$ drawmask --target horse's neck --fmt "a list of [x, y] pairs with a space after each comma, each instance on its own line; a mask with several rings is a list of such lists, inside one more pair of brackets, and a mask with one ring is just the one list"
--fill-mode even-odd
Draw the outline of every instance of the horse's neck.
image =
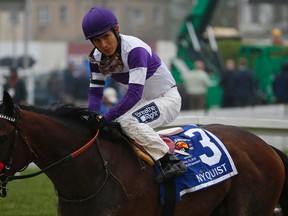
[[29, 146], [34, 152], [37, 159], [42, 160], [43, 165], [49, 164], [54, 161], [58, 158], [66, 154], [76, 148], [77, 144], [84, 141], [89, 139], [81, 136], [81, 132], [74, 131], [66, 125], [61, 123], [54, 119], [49, 117], [40, 115], [40, 114], [31, 113], [28, 115], [22, 115], [22, 132]]
[[[104, 139], [98, 139], [99, 143], [90, 147], [84, 152], [77, 157], [66, 161], [47, 171], [46, 173], [53, 183], [60, 196], [69, 199], [76, 200], [89, 197], [94, 193], [97, 193], [97, 198], [101, 199], [101, 195], [105, 196], [107, 191], [103, 190], [98, 194], [97, 191], [106, 183], [107, 173], [114, 178], [109, 178], [117, 187], [122, 188], [122, 183], [125, 188], [129, 188], [131, 178], [136, 175], [139, 176], [138, 183], [147, 177], [152, 182], [151, 175], [147, 175], [148, 172], [152, 173], [152, 168], [147, 169], [145, 173], [141, 172], [141, 168], [131, 148], [123, 140], [115, 141], [110, 141]], [[35, 163], [42, 169], [56, 162], [77, 150], [84, 145], [90, 140], [90, 133], [88, 129], [72, 127], [45, 116], [34, 114], [27, 114], [22, 117], [23, 131], [23, 135], [36, 155]], [[132, 179], [134, 183], [137, 180]]]
[[[24, 113], [22, 117], [22, 125], [23, 135], [35, 155], [35, 164], [42, 169], [56, 162], [72, 153], [87, 143], [91, 138], [89, 135], [89, 131], [83, 129], [78, 131], [74, 128], [74, 129], [51, 118], [37, 114], [31, 113]], [[88, 187], [89, 178], [95, 178], [97, 171], [104, 170], [99, 157], [97, 159], [97, 149], [92, 145], [88, 150], [80, 155], [76, 158], [67, 160], [52, 168], [46, 173], [53, 183], [57, 190], [65, 189], [70, 190], [74, 187], [80, 184], [86, 184]]]

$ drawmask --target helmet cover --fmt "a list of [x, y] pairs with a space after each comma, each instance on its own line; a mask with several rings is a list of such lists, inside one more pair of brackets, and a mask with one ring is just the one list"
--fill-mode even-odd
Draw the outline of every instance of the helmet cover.
[[86, 14], [83, 19], [82, 24], [82, 29], [86, 40], [89, 39], [96, 37], [108, 31], [118, 25], [118, 21], [116, 17], [113, 12], [106, 8], [100, 8], [92, 7]]

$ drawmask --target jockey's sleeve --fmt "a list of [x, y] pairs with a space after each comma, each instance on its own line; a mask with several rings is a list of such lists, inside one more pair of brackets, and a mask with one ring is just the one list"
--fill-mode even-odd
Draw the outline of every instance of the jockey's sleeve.
[[104, 114], [104, 118], [109, 122], [119, 117], [128, 111], [141, 99], [144, 87], [144, 85], [130, 83], [128, 87], [128, 89], [126, 93], [121, 100], [106, 113]]
[[88, 98], [88, 107], [89, 111], [95, 112], [99, 112], [100, 109], [102, 104], [103, 90], [103, 88], [101, 88], [89, 87]]
[[105, 77], [100, 73], [97, 65], [95, 64], [90, 63], [91, 76], [90, 81], [89, 89], [88, 94], [88, 107], [89, 111], [95, 112], [99, 112], [100, 109], [102, 104], [103, 91], [105, 82]]

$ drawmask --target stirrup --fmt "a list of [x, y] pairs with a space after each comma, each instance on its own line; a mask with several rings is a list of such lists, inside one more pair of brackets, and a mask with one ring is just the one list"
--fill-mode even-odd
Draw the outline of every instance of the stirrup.
[[173, 178], [177, 176], [181, 175], [187, 172], [187, 167], [180, 161], [179, 163], [175, 164], [167, 164], [165, 168], [161, 172], [155, 179], [156, 182], [161, 183], [168, 179]]

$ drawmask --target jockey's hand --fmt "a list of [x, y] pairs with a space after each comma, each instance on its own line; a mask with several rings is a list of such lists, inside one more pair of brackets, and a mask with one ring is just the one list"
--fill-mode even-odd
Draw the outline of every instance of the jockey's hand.
[[98, 131], [97, 130], [102, 128], [108, 125], [108, 123], [102, 115], [98, 115], [94, 113], [91, 113], [89, 116], [88, 121], [90, 122], [91, 128], [91, 133], [94, 134]]
[[100, 129], [108, 125], [108, 123], [105, 118], [101, 115], [97, 115], [96, 118], [95, 127], [98, 129]]

